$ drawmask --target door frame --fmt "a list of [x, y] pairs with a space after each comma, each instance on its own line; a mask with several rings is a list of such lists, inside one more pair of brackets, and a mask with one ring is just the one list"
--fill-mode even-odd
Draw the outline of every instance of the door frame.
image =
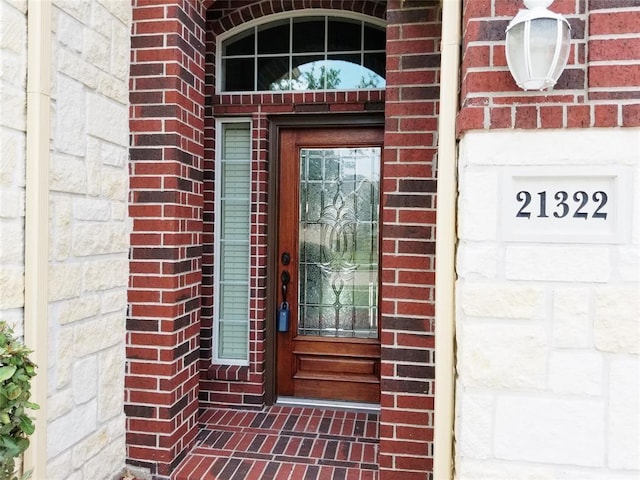
[[[266, 405], [272, 405], [277, 401], [276, 388], [276, 370], [277, 372], [275, 314], [278, 304], [280, 284], [278, 274], [279, 270], [278, 241], [278, 221], [279, 191], [278, 184], [279, 172], [280, 132], [282, 128], [291, 129], [296, 128], [305, 129], [339, 127], [343, 126], [384, 127], [384, 116], [381, 112], [377, 114], [348, 114], [292, 115], [272, 116], [267, 119], [269, 123], [268, 178], [268, 200], [267, 214], [268, 218], [267, 231], [267, 256], [266, 308], [265, 325], [265, 362], [264, 379], [265, 395], [264, 399]], [[381, 164], [381, 186], [384, 176], [384, 168]], [[381, 201], [383, 192], [381, 188]], [[382, 217], [380, 228], [382, 229]]]

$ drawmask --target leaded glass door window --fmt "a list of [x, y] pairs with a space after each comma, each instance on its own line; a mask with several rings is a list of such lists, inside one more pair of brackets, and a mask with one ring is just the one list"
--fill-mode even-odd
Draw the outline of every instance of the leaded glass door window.
[[380, 147], [316, 149], [300, 149], [299, 271], [298, 334], [332, 337], [378, 338], [377, 308], [378, 288], [378, 231]]

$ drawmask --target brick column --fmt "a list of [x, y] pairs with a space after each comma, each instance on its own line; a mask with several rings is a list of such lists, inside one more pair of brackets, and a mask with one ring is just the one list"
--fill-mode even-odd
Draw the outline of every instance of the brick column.
[[132, 58], [130, 88], [131, 113], [130, 216], [133, 222], [131, 240], [125, 412], [127, 416], [127, 460], [129, 464], [149, 469], [155, 478], [167, 478], [193, 442], [197, 433], [199, 340], [202, 239], [202, 189], [204, 81], [204, 8], [200, 1], [163, 1], [133, 0]]
[[380, 448], [379, 460], [381, 480], [401, 478], [405, 480], [423, 479], [432, 471], [433, 455], [434, 335], [433, 327], [435, 266], [435, 201], [436, 183], [434, 171], [439, 90], [440, 43], [441, 31], [440, 2], [423, 0], [388, 0], [386, 120], [385, 145], [383, 165], [383, 204], [381, 313], [382, 337]]

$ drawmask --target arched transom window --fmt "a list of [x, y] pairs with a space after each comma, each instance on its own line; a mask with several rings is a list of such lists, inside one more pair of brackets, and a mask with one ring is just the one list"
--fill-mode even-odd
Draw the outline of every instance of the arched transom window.
[[219, 46], [221, 75], [220, 90], [227, 92], [266, 91], [379, 89], [385, 87], [385, 26], [371, 23], [360, 18], [352, 18], [329, 15], [314, 15], [285, 18], [253, 26], [223, 40]]

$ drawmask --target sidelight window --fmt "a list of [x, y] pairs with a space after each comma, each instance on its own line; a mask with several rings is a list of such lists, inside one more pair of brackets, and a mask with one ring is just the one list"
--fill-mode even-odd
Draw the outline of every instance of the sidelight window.
[[287, 18], [256, 25], [221, 41], [219, 45], [221, 79], [220, 90], [225, 92], [258, 91], [343, 90], [366, 89], [380, 89], [385, 87], [385, 29], [383, 25], [372, 23], [363, 19], [323, 15]]
[[219, 142], [222, 148], [217, 149], [215, 195], [215, 243], [214, 247], [215, 267], [214, 362], [225, 364], [248, 364], [249, 320], [250, 230], [251, 156], [251, 134], [250, 123], [246, 121], [218, 122]]

